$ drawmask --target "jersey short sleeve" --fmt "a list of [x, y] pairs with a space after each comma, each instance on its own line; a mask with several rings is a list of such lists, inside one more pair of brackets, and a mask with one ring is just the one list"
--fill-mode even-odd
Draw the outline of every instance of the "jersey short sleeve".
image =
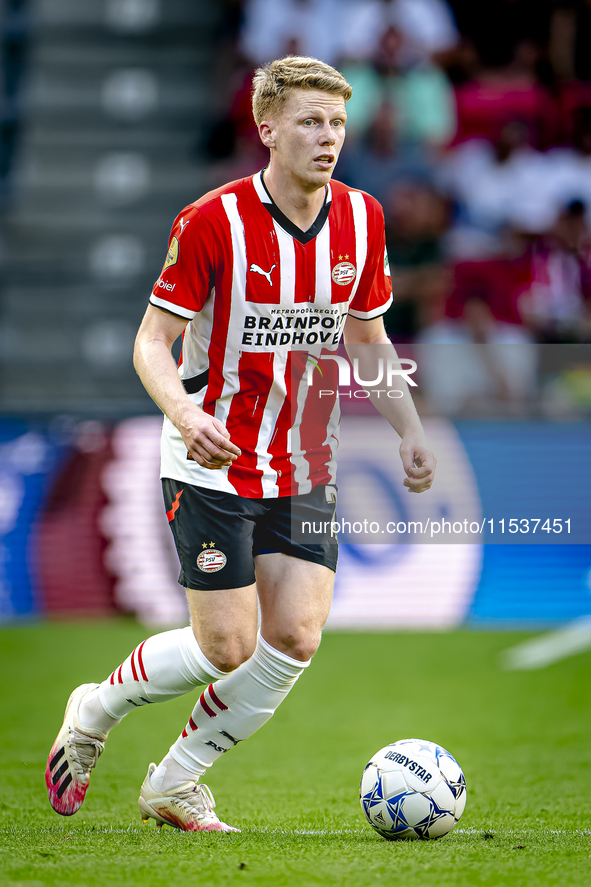
[[384, 216], [380, 204], [373, 198], [368, 195], [364, 195], [367, 207], [367, 257], [358, 287], [349, 307], [349, 314], [359, 320], [370, 320], [385, 314], [392, 302], [392, 288], [390, 271], [385, 241]]
[[210, 223], [196, 206], [189, 206], [176, 218], [171, 230], [167, 255], [160, 275], [153, 288], [150, 304], [189, 321], [202, 309], [212, 289], [215, 260], [215, 243]]

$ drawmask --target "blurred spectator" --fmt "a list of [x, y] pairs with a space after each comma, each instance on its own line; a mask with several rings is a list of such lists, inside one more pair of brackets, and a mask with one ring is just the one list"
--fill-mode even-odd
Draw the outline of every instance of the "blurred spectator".
[[446, 144], [454, 134], [456, 127], [455, 101], [451, 85], [443, 71], [425, 56], [416, 54], [401, 31], [389, 26], [379, 37], [371, 62], [356, 60], [342, 62], [341, 69], [353, 88], [353, 96], [348, 104], [348, 134], [353, 137], [368, 124], [382, 102], [388, 101], [396, 111], [399, 138], [403, 141], [423, 142], [434, 145]]
[[452, 11], [446, 0], [339, 0], [284, 0], [280, 3], [275, 0], [247, 0], [244, 7], [244, 23], [241, 39], [241, 48], [246, 55], [258, 64], [288, 53], [295, 53], [317, 57], [330, 64], [335, 64], [339, 58], [365, 59], [373, 57], [382, 34], [392, 25], [403, 33], [408, 50], [414, 60], [451, 48], [456, 44], [458, 36]]
[[456, 320], [442, 320], [425, 329], [418, 338], [417, 361], [427, 402], [433, 412], [456, 416], [519, 415], [528, 414], [528, 402], [535, 391], [537, 360], [537, 354], [528, 331], [520, 327], [495, 320], [489, 305], [480, 297], [471, 297], [464, 303], [460, 317]]
[[262, 144], [252, 114], [252, 80], [254, 71], [249, 61], [242, 58], [238, 55], [236, 61], [236, 69], [232, 78], [231, 89], [231, 97], [227, 112], [215, 121], [207, 136], [204, 147], [210, 161], [209, 176], [210, 187], [215, 188], [227, 182], [253, 174], [268, 163], [269, 154]]
[[336, 176], [351, 186], [368, 192], [384, 203], [387, 194], [393, 184], [402, 181], [414, 180], [430, 182], [432, 178], [432, 170], [429, 162], [418, 146], [403, 142], [399, 139], [395, 109], [388, 103], [383, 101], [363, 137], [357, 142], [346, 146], [338, 165]]
[[548, 164], [545, 155], [529, 146], [527, 129], [521, 123], [513, 122], [504, 126], [493, 144], [482, 139], [469, 141], [450, 152], [441, 164], [438, 179], [439, 185], [457, 204], [456, 228], [449, 242], [452, 257], [465, 258], [499, 253], [504, 248], [503, 227], [510, 225], [519, 230], [534, 232], [544, 231], [554, 221], [555, 211], [547, 189], [544, 185]]
[[579, 113], [587, 111], [591, 106], [591, 57], [589, 51], [591, 40], [591, 5], [585, 0], [564, 0], [555, 7], [551, 20], [548, 51], [553, 70], [559, 85], [559, 92], [562, 115], [562, 138], [568, 143], [576, 142], [580, 123]]
[[340, 64], [340, 69], [345, 77], [352, 87], [353, 94], [347, 105], [347, 122], [346, 126], [347, 134], [346, 150], [354, 140], [363, 135], [371, 125], [373, 119], [378, 115], [380, 107], [384, 101], [381, 81], [375, 66], [370, 61], [362, 59], [349, 59]]
[[384, 319], [387, 332], [398, 341], [402, 339], [413, 339], [421, 328], [431, 323], [445, 297], [449, 284], [449, 272], [443, 263], [441, 237], [447, 226], [447, 206], [439, 194], [429, 185], [409, 182], [404, 182], [389, 192], [384, 206], [386, 219], [386, 241], [392, 277], [394, 301]]
[[517, 120], [527, 128], [528, 140], [533, 146], [543, 148], [553, 143], [559, 133], [560, 113], [558, 104], [547, 88], [538, 81], [537, 68], [540, 57], [539, 47], [531, 40], [523, 40], [515, 46], [511, 61], [507, 64], [493, 67], [482, 66], [473, 79], [456, 87], [458, 126], [455, 142], [460, 143], [472, 138], [482, 137], [494, 142], [499, 138], [505, 126]]
[[591, 81], [591, 56], [588, 49], [591, 44], [591, 4], [586, 0], [562, 0], [556, 3], [551, 15], [548, 38], [550, 59], [557, 77], [563, 81]]
[[376, 67], [381, 79], [383, 96], [397, 109], [400, 139], [439, 145], [445, 143], [452, 137], [456, 129], [455, 103], [451, 86], [442, 70], [425, 58], [411, 64], [405, 62], [405, 42], [402, 32], [390, 27], [381, 38], [375, 60]]
[[559, 144], [564, 144], [582, 148], [582, 143], [589, 132], [589, 118], [591, 107], [591, 82], [573, 81], [560, 83], [559, 90], [559, 95], [561, 110], [561, 138], [557, 140]]
[[563, 211], [550, 231], [538, 239], [531, 249], [531, 285], [519, 298], [519, 308], [522, 318], [532, 331], [538, 341], [548, 343], [568, 343], [591, 339], [591, 242], [585, 218], [585, 206], [579, 201], [574, 201]]
[[445, 314], [448, 319], [456, 321], [463, 316], [465, 305], [474, 300], [479, 300], [486, 304], [494, 321], [503, 324], [509, 324], [518, 327], [523, 325], [518, 305], [521, 294], [529, 288], [531, 280], [531, 262], [527, 250], [523, 250], [515, 256], [476, 261], [458, 262], [454, 267], [452, 288], [445, 306]]
[[572, 147], [559, 147], [551, 149], [546, 155], [546, 171], [538, 186], [547, 193], [552, 205], [555, 219], [568, 202], [580, 200], [586, 204], [588, 211], [591, 207], [591, 84], [588, 84], [590, 106], [575, 108], [572, 117]]
[[343, 0], [340, 5], [339, 23], [340, 27], [339, 54], [346, 59], [368, 59], [374, 56], [384, 33], [393, 26], [404, 38], [404, 52], [403, 63], [408, 64], [451, 49], [457, 44], [459, 37], [451, 8], [445, 0]]
[[344, 10], [337, 0], [248, 0], [244, 7], [244, 21], [240, 44], [243, 53], [257, 65], [288, 54], [304, 55], [321, 59], [329, 64], [334, 64], [339, 54], [340, 26]]
[[459, 36], [451, 6], [443, 0], [399, 0], [396, 4], [396, 18], [394, 23], [404, 35], [426, 54], [440, 53], [452, 49], [458, 42]]

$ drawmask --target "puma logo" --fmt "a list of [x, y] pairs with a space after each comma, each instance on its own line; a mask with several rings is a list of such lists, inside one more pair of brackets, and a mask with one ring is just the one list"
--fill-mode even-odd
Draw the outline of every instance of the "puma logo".
[[270, 286], [274, 286], [273, 285], [271, 278], [272, 271], [275, 269], [276, 265], [275, 263], [268, 272], [265, 271], [257, 264], [252, 263], [248, 271], [254, 272], [260, 274], [265, 277], [268, 281]]

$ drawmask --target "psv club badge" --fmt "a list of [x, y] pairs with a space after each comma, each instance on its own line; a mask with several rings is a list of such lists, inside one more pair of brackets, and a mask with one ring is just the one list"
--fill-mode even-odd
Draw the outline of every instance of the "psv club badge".
[[198, 557], [196, 563], [199, 570], [205, 573], [212, 573], [217, 572], [223, 568], [227, 562], [227, 557], [223, 552], [215, 548], [213, 542], [209, 543], [203, 543], [203, 550]]
[[342, 261], [333, 267], [332, 272], [332, 280], [337, 284], [343, 286], [347, 285], [355, 279], [357, 272], [357, 268], [350, 262], [346, 261]]

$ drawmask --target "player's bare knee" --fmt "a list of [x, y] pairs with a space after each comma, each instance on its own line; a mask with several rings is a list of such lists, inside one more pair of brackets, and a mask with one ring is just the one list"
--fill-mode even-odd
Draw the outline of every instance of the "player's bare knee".
[[321, 635], [320, 631], [308, 628], [302, 627], [289, 631], [283, 631], [278, 634], [273, 645], [282, 652], [294, 659], [304, 662], [312, 658], [318, 648], [321, 639]]
[[227, 638], [221, 639], [202, 644], [202, 651], [209, 661], [217, 668], [224, 672], [232, 672], [251, 657], [254, 651], [256, 641], [243, 638], [236, 637], [231, 639]]

